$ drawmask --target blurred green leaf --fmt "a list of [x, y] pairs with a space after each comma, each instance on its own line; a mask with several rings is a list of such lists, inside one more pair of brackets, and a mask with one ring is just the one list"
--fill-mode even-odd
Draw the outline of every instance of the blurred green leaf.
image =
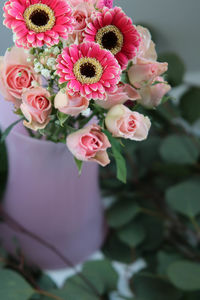
[[170, 253], [162, 251], [159, 251], [157, 257], [158, 261], [157, 272], [160, 274], [167, 274], [167, 270], [170, 264], [176, 261], [181, 259], [182, 257], [177, 253]]
[[144, 241], [145, 237], [145, 231], [143, 226], [142, 225], [135, 221], [126, 225], [126, 226], [119, 230], [117, 234], [120, 240], [126, 244], [131, 247], [136, 247], [142, 243]]
[[3, 143], [6, 139], [9, 134], [16, 125], [24, 119], [24, 117], [17, 120], [17, 121], [13, 123], [3, 132], [1, 136], [0, 143]]
[[83, 165], [83, 161], [78, 160], [75, 156], [74, 159], [74, 160], [78, 169], [79, 175], [81, 175]]
[[140, 273], [133, 277], [131, 281], [131, 285], [134, 293], [135, 293], [137, 300], [137, 296], [139, 299], [148, 300], [179, 300], [181, 297], [182, 293], [166, 281], [156, 277], [154, 274], [148, 274]]
[[117, 289], [118, 276], [116, 272], [112, 266], [110, 261], [108, 260], [101, 260], [99, 261], [93, 261], [87, 262], [85, 263], [83, 268], [82, 273], [96, 288], [100, 294], [103, 294]]
[[34, 292], [34, 290], [29, 285], [21, 276], [14, 272], [9, 270], [0, 269], [0, 299], [5, 300], [27, 300]]
[[66, 122], [69, 117], [69, 115], [63, 113], [58, 110], [57, 112], [57, 116], [61, 127], [63, 127], [64, 123]]
[[192, 164], [194, 164], [198, 159], [199, 155], [199, 151], [196, 144], [194, 142], [191, 138], [187, 136], [175, 135], [171, 135], [164, 139], [162, 143], [160, 150], [160, 154], [163, 160], [169, 163]]
[[189, 217], [189, 218], [194, 217], [200, 213], [200, 187], [199, 180], [188, 180], [172, 187], [167, 190], [166, 195], [166, 199], [171, 208], [175, 210], [177, 212]]
[[114, 228], [118, 228], [126, 224], [136, 217], [140, 212], [140, 207], [132, 200], [124, 201], [119, 201], [110, 208], [107, 213], [107, 220], [109, 225]]
[[178, 288], [184, 291], [191, 291], [200, 290], [200, 264], [199, 264], [184, 260], [180, 261], [178, 261], [171, 264], [168, 269], [168, 275], [172, 283]]
[[160, 55], [159, 56], [158, 60], [161, 62], [168, 62], [169, 66], [168, 65], [167, 78], [168, 82], [174, 87], [179, 85], [183, 83], [183, 80], [185, 72], [185, 65], [181, 57], [174, 53], [164, 53]]
[[112, 146], [112, 152], [115, 159], [117, 170], [117, 177], [121, 182], [126, 183], [127, 177], [127, 173], [126, 162], [123, 155], [121, 154], [120, 149], [120, 144], [118, 140], [116, 138], [112, 137], [111, 133], [106, 130], [104, 130], [104, 132], [107, 136]]
[[187, 120], [188, 122], [192, 124], [199, 119], [200, 119], [200, 88], [196, 87], [192, 87], [183, 95], [180, 101], [180, 107], [183, 118]]

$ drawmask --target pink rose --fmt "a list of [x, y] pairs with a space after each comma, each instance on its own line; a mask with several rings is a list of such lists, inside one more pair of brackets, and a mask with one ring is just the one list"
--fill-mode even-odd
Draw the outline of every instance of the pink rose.
[[138, 99], [140, 99], [140, 95], [137, 91], [136, 89], [127, 84], [119, 84], [117, 89], [116, 91], [111, 93], [107, 93], [107, 96], [105, 101], [99, 100], [95, 101], [98, 105], [106, 109], [110, 109], [113, 106], [118, 104], [122, 104], [129, 100], [134, 101]]
[[73, 7], [73, 16], [75, 20], [75, 26], [73, 34], [70, 34], [69, 39], [71, 43], [75, 43], [78, 44], [82, 42], [83, 40], [83, 32], [87, 25], [90, 21], [91, 16], [94, 11], [95, 13], [94, 1], [84, 0], [71, 0], [71, 3]]
[[168, 70], [168, 63], [162, 63], [140, 59], [138, 57], [137, 62], [137, 64], [133, 65], [128, 71], [128, 73], [129, 79], [132, 85], [137, 88], [141, 88], [144, 85], [152, 83], [155, 79], [156, 77], [161, 75]]
[[85, 98], [82, 97], [77, 93], [72, 96], [71, 96], [66, 92], [68, 91], [59, 91], [55, 98], [54, 103], [55, 108], [59, 110], [61, 112], [72, 116], [76, 116], [80, 114], [83, 111], [87, 109], [89, 104], [89, 100]]
[[93, 161], [98, 163], [102, 166], [105, 166], [110, 163], [110, 161], [107, 152], [106, 153], [107, 148], [111, 147], [110, 143], [108, 139], [104, 133], [102, 133], [100, 127], [97, 125], [90, 125], [86, 127], [71, 134], [67, 137], [67, 145], [69, 149], [76, 158], [82, 161]]
[[137, 57], [142, 58], [147, 60], [156, 61], [157, 59], [157, 54], [155, 49], [155, 45], [153, 41], [151, 39], [151, 35], [148, 29], [144, 27], [140, 26], [137, 26], [137, 30], [139, 33], [141, 37], [141, 42], [139, 48]]
[[102, 9], [105, 7], [112, 8], [113, 6], [113, 0], [98, 0], [97, 7], [97, 8]]
[[163, 77], [156, 77], [155, 80], [155, 82], [161, 82], [154, 85], [144, 86], [146, 87], [141, 88], [139, 92], [141, 96], [141, 98], [138, 102], [142, 104], [144, 106], [148, 108], [151, 108], [159, 105], [160, 104], [163, 97], [166, 94], [170, 91], [171, 87], [168, 83], [164, 81]]
[[141, 141], [146, 139], [151, 125], [149, 118], [137, 112], [132, 111], [124, 105], [120, 104], [113, 107], [111, 109], [108, 113], [105, 120], [107, 129], [112, 133], [114, 137], [120, 137], [137, 141]]
[[50, 116], [52, 108], [51, 101], [49, 100], [50, 96], [49, 92], [43, 88], [41, 87], [38, 87], [34, 88], [30, 88], [24, 91], [22, 95], [22, 103], [20, 106], [20, 108], [25, 117], [28, 121], [24, 121], [24, 126], [36, 131], [36, 130], [45, 128], [48, 123], [50, 120]]
[[1, 59], [0, 66], [0, 91], [6, 100], [10, 101], [14, 103], [16, 107], [20, 107], [22, 94], [24, 88], [28, 88], [31, 86], [31, 82], [34, 81], [41, 83], [41, 77], [34, 71], [32, 63], [26, 61], [30, 56], [25, 52], [23, 48], [17, 48], [15, 45], [11, 50], [7, 50], [3, 59]]

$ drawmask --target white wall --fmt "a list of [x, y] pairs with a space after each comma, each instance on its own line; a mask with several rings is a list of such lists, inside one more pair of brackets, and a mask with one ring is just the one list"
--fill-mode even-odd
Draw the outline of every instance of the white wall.
[[[159, 42], [158, 49], [162, 51], [169, 51], [167, 50], [175, 51], [181, 54], [181, 55], [187, 64], [189, 70], [200, 70], [200, 0], [115, 0], [115, 4], [123, 7], [127, 14], [133, 18], [135, 22], [140, 23], [140, 22], [152, 25], [159, 33]], [[11, 32], [2, 25], [0, 26], [0, 56], [4, 53], [6, 48], [12, 45], [12, 38]], [[5, 1], [1, 0], [0, 8], [2, 8]], [[1, 24], [3, 19], [1, 12], [0, 18]]]

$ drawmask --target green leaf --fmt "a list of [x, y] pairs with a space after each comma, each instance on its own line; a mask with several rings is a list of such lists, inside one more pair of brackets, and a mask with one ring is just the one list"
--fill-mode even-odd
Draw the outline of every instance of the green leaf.
[[0, 299], [4, 300], [26, 300], [30, 298], [33, 293], [34, 295], [34, 290], [29, 285], [21, 276], [14, 272], [9, 270], [5, 270], [1, 269], [0, 272]]
[[166, 281], [159, 278], [157, 278], [152, 274], [148, 274], [140, 273], [132, 278], [131, 283], [132, 287], [137, 299], [137, 296], [139, 299], [148, 300], [179, 300], [182, 296], [181, 292], [174, 287], [169, 283]]
[[163, 251], [159, 251], [157, 256], [158, 262], [157, 271], [159, 274], [163, 274], [165, 275], [167, 274], [167, 270], [170, 264], [176, 261], [181, 259], [182, 257], [177, 253], [168, 253]]
[[59, 111], [57, 111], [57, 116], [61, 127], [63, 127], [64, 123], [66, 122], [69, 117], [69, 115], [67, 115]]
[[197, 146], [191, 138], [187, 136], [175, 135], [171, 135], [164, 139], [160, 149], [160, 154], [163, 160], [168, 163], [187, 164], [193, 164], [197, 162], [199, 156], [199, 152]]
[[140, 212], [141, 211], [139, 206], [132, 200], [126, 201], [128, 200], [124, 201], [119, 201], [110, 208], [107, 213], [107, 219], [108, 223], [111, 227], [118, 228], [128, 223], [136, 217]]
[[126, 183], [127, 177], [127, 171], [126, 164], [125, 160], [120, 151], [120, 145], [119, 141], [115, 138], [112, 137], [111, 133], [110, 133], [106, 130], [102, 131], [106, 134], [112, 146], [112, 150], [114, 158], [115, 158], [117, 169], [117, 177], [121, 182]]
[[187, 120], [188, 122], [192, 124], [199, 119], [200, 119], [200, 88], [198, 87], [193, 87], [187, 91], [182, 97], [180, 101], [180, 107], [183, 118]]
[[[1, 201], [5, 190], [7, 179], [8, 169], [7, 154], [6, 147], [5, 143], [0, 143], [0, 203]], [[0, 136], [1, 138], [1, 134], [0, 132]]]
[[2, 133], [0, 142], [3, 143], [13, 128], [20, 122], [24, 119], [24, 117], [17, 120], [17, 121], [13, 123]]
[[167, 272], [170, 279], [173, 284], [178, 288], [184, 291], [193, 291], [200, 290], [200, 265], [197, 263], [189, 262], [191, 261], [181, 260], [183, 261], [178, 261], [170, 265]]
[[142, 225], [138, 224], [136, 221], [131, 223], [126, 225], [126, 226], [119, 230], [117, 234], [120, 240], [129, 246], [133, 248], [138, 246], [139, 245], [144, 241], [145, 237], [145, 231]]
[[98, 261], [90, 261], [85, 263], [83, 269], [82, 273], [96, 288], [101, 295], [103, 294], [117, 289], [118, 276], [111, 263], [109, 260], [102, 260]]
[[169, 205], [177, 212], [189, 217], [189, 218], [193, 218], [194, 217], [200, 213], [200, 188], [199, 181], [192, 180], [188, 180], [188, 181], [183, 182], [168, 189], [166, 193], [166, 199]]
[[83, 161], [78, 160], [75, 156], [74, 159], [74, 160], [76, 164], [78, 169], [79, 175], [81, 175], [83, 165]]
[[173, 53], [164, 53], [160, 55], [158, 60], [162, 62], [168, 62], [169, 66], [168, 67], [167, 75], [167, 79], [172, 86], [174, 87], [179, 85], [182, 84], [185, 72], [185, 66], [183, 60], [177, 54]]
[[110, 259], [113, 260], [129, 264], [133, 262], [133, 260], [132, 249], [122, 242], [120, 241], [116, 235], [117, 234], [112, 234], [107, 240], [103, 248], [104, 255]]
[[125, 83], [126, 84], [130, 84], [129, 78], [127, 72], [122, 72], [121, 77], [121, 82]]

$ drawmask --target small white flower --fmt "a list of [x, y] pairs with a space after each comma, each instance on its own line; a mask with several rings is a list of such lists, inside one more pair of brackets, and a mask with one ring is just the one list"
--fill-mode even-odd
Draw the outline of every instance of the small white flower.
[[39, 86], [39, 85], [37, 81], [32, 81], [31, 84], [32, 87], [36, 87]]
[[31, 58], [29, 56], [27, 59], [27, 62], [31, 62]]
[[14, 32], [13, 37], [13, 42], [15, 43], [17, 39], [17, 36]]
[[36, 64], [35, 62], [34, 69], [36, 73], [38, 73], [42, 71], [43, 69], [43, 65], [41, 63], [37, 62]]
[[55, 66], [56, 62], [55, 58], [52, 58], [52, 57], [47, 60], [47, 65], [49, 68], [53, 68]]
[[52, 53], [55, 55], [58, 55], [60, 52], [59, 46], [58, 48], [57, 46], [52, 49]]
[[81, 115], [85, 117], [89, 117], [91, 113], [91, 109], [89, 108], [87, 108], [87, 109], [81, 112]]
[[51, 71], [47, 69], [42, 69], [41, 73], [43, 77], [44, 76], [47, 80], [48, 79], [51, 77]]

